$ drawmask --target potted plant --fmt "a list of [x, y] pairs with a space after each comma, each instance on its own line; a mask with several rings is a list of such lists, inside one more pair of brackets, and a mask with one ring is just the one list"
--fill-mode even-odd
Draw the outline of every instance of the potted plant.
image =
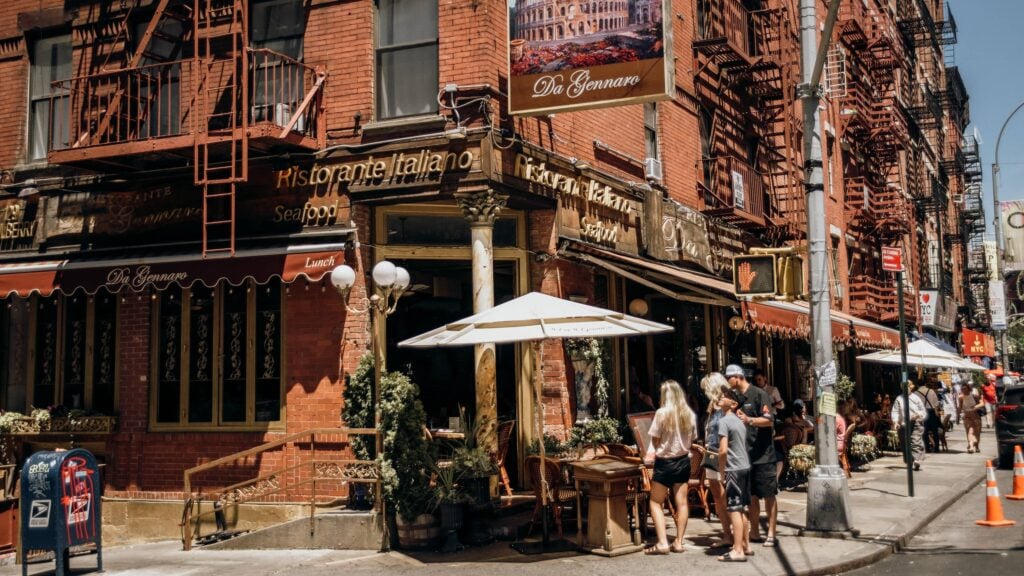
[[436, 528], [436, 522], [431, 512], [434, 499], [430, 486], [430, 475], [433, 460], [429, 452], [429, 446], [423, 434], [426, 418], [417, 387], [408, 376], [399, 372], [392, 372], [381, 376], [381, 432], [383, 436], [383, 454], [379, 455], [383, 496], [395, 512], [399, 545], [406, 547], [423, 547], [433, 544], [424, 533], [432, 523]]
[[815, 450], [814, 446], [806, 444], [799, 444], [792, 447], [789, 452], [789, 465], [794, 471], [805, 474], [811, 470], [815, 464]]
[[569, 448], [577, 450], [578, 455], [582, 458], [582, 453], [590, 446], [618, 443], [622, 442], [622, 436], [619, 431], [619, 422], [613, 418], [597, 418], [577, 423], [571, 430], [565, 445]]
[[868, 462], [874, 458], [878, 450], [876, 438], [872, 435], [866, 434], [854, 434], [851, 440], [849, 448], [849, 455], [858, 461], [864, 463]]
[[[374, 367], [372, 354], [366, 353], [361, 357], [355, 373], [348, 380], [342, 394], [344, 402], [342, 416], [344, 423], [351, 428], [372, 428], [374, 424], [374, 409], [373, 402], [374, 384], [373, 379]], [[369, 484], [354, 482], [349, 485], [352, 492], [349, 507], [358, 510], [370, 510], [373, 505], [373, 494]], [[372, 460], [376, 457], [375, 448], [369, 436], [351, 434], [350, 441], [355, 458], [361, 460]]]
[[485, 419], [479, 419], [471, 417], [464, 408], [460, 407], [460, 418], [465, 436], [463, 440], [455, 445], [452, 452], [452, 461], [458, 476], [462, 479], [463, 489], [476, 505], [490, 504], [490, 477], [498, 472], [491, 454], [485, 447], [478, 444], [478, 440], [480, 433], [488, 423]]
[[441, 552], [454, 552], [461, 550], [463, 546], [458, 537], [459, 530], [463, 527], [464, 519], [464, 506], [467, 501], [467, 496], [462, 490], [460, 483], [462, 479], [459, 469], [453, 462], [437, 463], [433, 467], [435, 481], [434, 496], [441, 513], [441, 529], [447, 535]]

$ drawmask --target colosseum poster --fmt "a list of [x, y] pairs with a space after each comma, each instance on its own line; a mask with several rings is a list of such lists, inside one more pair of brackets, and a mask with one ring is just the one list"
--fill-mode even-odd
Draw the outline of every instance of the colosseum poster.
[[610, 106], [668, 99], [674, 86], [671, 51], [671, 25], [664, 26], [663, 14], [670, 14], [670, 0], [509, 0], [509, 107], [512, 114], [527, 115]]

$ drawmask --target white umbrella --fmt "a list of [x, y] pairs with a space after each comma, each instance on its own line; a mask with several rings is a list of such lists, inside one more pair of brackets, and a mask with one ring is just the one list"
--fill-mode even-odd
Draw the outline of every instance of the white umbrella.
[[[549, 338], [599, 338], [642, 335], [671, 332], [673, 327], [617, 312], [562, 299], [537, 292], [532, 292], [485, 311], [398, 343], [399, 347], [433, 347], [471, 345], [489, 343], [531, 342], [536, 411], [541, 410], [540, 363], [540, 341]], [[535, 418], [539, 431], [538, 435], [541, 461], [540, 474], [542, 505], [547, 506], [544, 451], [542, 418]], [[547, 533], [545, 521], [545, 540]]]
[[[984, 367], [952, 353], [940, 349], [926, 340], [920, 339], [907, 345], [907, 365], [925, 368], [945, 368], [958, 370], [983, 371]], [[858, 361], [898, 365], [901, 364], [901, 353], [900, 349], [878, 351], [856, 357]]]

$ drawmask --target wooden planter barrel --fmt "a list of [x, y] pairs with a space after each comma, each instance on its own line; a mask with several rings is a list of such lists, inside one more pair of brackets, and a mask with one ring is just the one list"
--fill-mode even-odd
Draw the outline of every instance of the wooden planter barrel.
[[399, 516], [396, 520], [399, 544], [404, 549], [422, 549], [433, 548], [437, 546], [441, 536], [441, 527], [436, 517], [431, 514], [421, 514], [408, 524]]

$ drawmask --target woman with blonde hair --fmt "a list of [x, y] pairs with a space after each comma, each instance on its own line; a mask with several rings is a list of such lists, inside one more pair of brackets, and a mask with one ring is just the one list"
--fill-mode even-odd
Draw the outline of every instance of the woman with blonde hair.
[[[717, 449], [720, 440], [718, 432], [720, 419], [724, 414], [718, 405], [724, 388], [728, 390], [728, 381], [720, 372], [714, 372], [704, 377], [701, 381], [701, 387], [708, 400], [708, 416], [705, 427], [705, 445], [713, 451]], [[719, 518], [723, 532], [723, 540], [712, 547], [732, 547], [729, 515], [726, 509], [725, 492], [721, 474], [717, 469], [717, 457], [704, 457], [703, 464], [715, 505], [715, 514]]]
[[[660, 389], [661, 405], [657, 411], [649, 429], [650, 441], [644, 459], [645, 464], [654, 467], [651, 486], [650, 512], [656, 528], [657, 542], [643, 550], [647, 554], [666, 554], [670, 552], [684, 552], [684, 536], [689, 514], [687, 500], [688, 484], [690, 476], [690, 461], [689, 454], [696, 430], [696, 416], [687, 403], [683, 390], [676, 381], [668, 380], [663, 382]], [[663, 508], [665, 499], [671, 493], [673, 499], [676, 530], [675, 540], [669, 545], [666, 532], [666, 522]]]

